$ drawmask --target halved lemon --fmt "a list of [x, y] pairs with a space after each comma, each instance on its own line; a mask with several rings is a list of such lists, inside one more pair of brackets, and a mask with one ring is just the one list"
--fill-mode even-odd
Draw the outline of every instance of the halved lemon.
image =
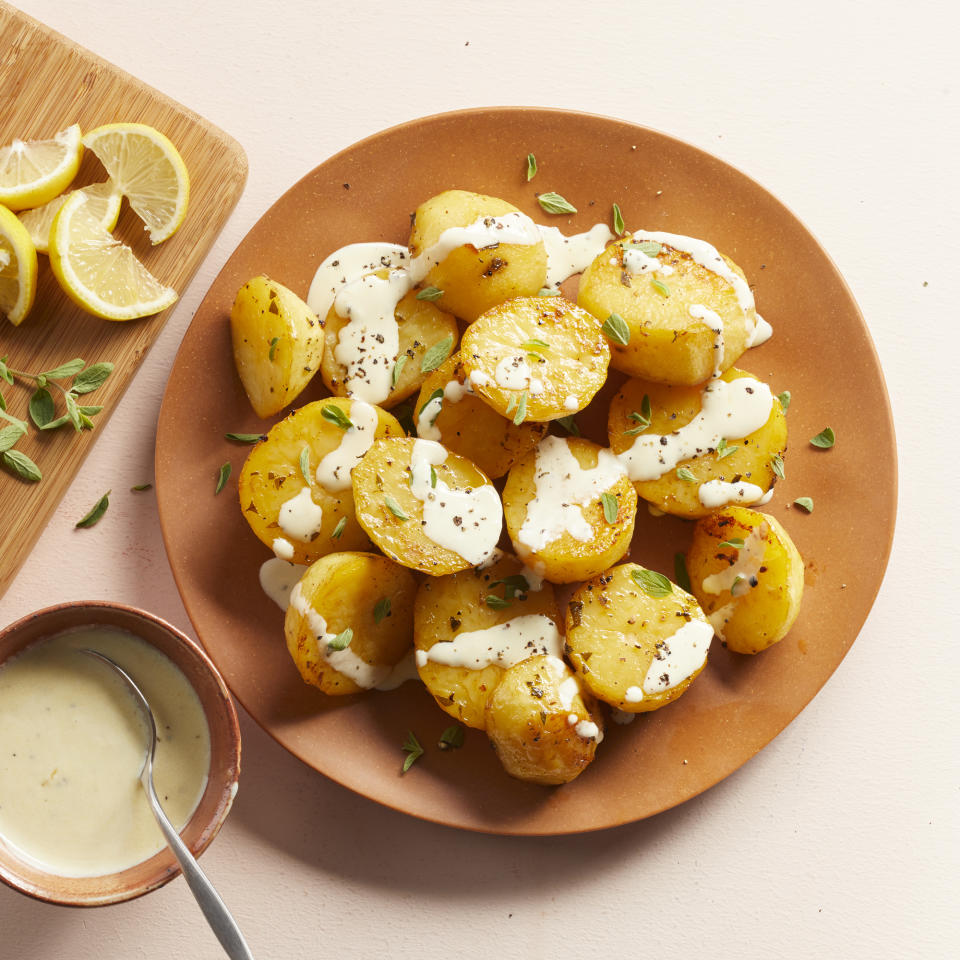
[[181, 156], [169, 139], [151, 126], [137, 123], [113, 123], [96, 128], [83, 136], [83, 143], [100, 159], [117, 188], [128, 200], [132, 208], [144, 222], [152, 243], [157, 244], [170, 237], [181, 225], [186, 213], [189, 197], [189, 174]]
[[83, 152], [80, 127], [75, 124], [48, 140], [24, 141], [16, 139], [11, 145], [0, 147], [0, 203], [15, 211], [36, 207], [46, 203], [64, 191], [76, 175]]
[[36, 252], [28, 232], [16, 216], [4, 206], [0, 206], [0, 313], [4, 313], [12, 324], [19, 325], [31, 309], [35, 297], [38, 265]]
[[68, 296], [82, 309], [104, 319], [122, 321], [153, 315], [172, 305], [177, 299], [176, 292], [158, 281], [136, 257], [130, 248], [116, 239], [101, 224], [97, 216], [91, 212], [88, 197], [80, 191], [75, 191], [64, 203], [56, 215], [49, 235], [49, 258], [54, 274]]
[[83, 192], [90, 202], [89, 211], [92, 215], [98, 216], [101, 226], [111, 232], [117, 224], [122, 202], [122, 196], [110, 180], [90, 185], [57, 197], [40, 207], [21, 212], [18, 217], [28, 231], [38, 253], [48, 253], [48, 242], [51, 227], [57, 213], [67, 198], [75, 192]]

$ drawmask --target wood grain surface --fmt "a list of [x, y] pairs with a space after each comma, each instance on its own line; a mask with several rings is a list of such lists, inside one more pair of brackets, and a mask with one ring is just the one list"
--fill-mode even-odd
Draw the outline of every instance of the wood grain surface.
[[[152, 248], [142, 224], [125, 203], [115, 235], [129, 244], [156, 277], [182, 294], [239, 198], [247, 176], [247, 159], [239, 144], [213, 125], [168, 97], [27, 16], [0, 0], [0, 145], [19, 139], [46, 138], [76, 122], [84, 132], [104, 123], [124, 121], [146, 122], [164, 132], [180, 150], [191, 176], [191, 199], [184, 225], [169, 241]], [[114, 373], [103, 387], [85, 397], [84, 402], [105, 407], [94, 421], [99, 430], [116, 408], [130, 380], [171, 312], [124, 323], [104, 321], [81, 312], [60, 290], [45, 256], [40, 254], [37, 300], [30, 314], [18, 328], [0, 318], [0, 353], [13, 368], [37, 373], [74, 358], [115, 363]], [[27, 555], [94, 442], [97, 430], [77, 434], [69, 426], [45, 433], [32, 429], [16, 446], [35, 461], [45, 476], [40, 483], [28, 483], [0, 468], [0, 597]], [[19, 382], [14, 386], [2, 385], [9, 412], [26, 421], [30, 387]], [[74, 186], [105, 180], [106, 174], [97, 159], [87, 151]]]

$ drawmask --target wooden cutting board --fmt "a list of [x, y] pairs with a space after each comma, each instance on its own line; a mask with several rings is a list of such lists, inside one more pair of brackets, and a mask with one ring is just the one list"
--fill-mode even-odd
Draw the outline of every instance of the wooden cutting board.
[[[238, 143], [192, 111], [0, 0], [0, 145], [16, 139], [47, 138], [76, 122], [84, 132], [107, 122], [132, 121], [148, 123], [165, 133], [180, 150], [191, 176], [191, 198], [185, 223], [171, 239], [153, 249], [138, 218], [125, 205], [115, 234], [130, 245], [155, 276], [182, 294], [241, 195], [247, 173], [246, 156]], [[61, 293], [45, 256], [41, 254], [36, 305], [20, 327], [14, 327], [0, 316], [0, 357], [7, 356], [9, 367], [39, 373], [79, 356], [88, 362], [111, 361], [116, 369], [103, 387], [85, 396], [81, 402], [105, 407], [94, 419], [96, 430], [76, 434], [70, 426], [42, 433], [34, 429], [16, 445], [39, 466], [45, 477], [38, 483], [27, 483], [0, 467], [0, 593], [1, 597], [48, 521], [107, 419], [115, 410], [131, 378], [172, 311], [152, 317], [118, 324], [84, 314]], [[10, 413], [26, 421], [30, 387], [0, 383]], [[87, 152], [74, 186], [107, 178], [98, 160]]]

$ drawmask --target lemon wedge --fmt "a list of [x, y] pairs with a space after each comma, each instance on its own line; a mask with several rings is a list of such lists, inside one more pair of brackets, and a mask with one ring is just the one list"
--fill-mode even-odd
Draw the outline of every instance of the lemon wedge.
[[114, 123], [95, 128], [83, 137], [83, 144], [98, 157], [119, 191], [128, 199], [132, 208], [145, 224], [152, 243], [157, 244], [171, 237], [184, 221], [189, 198], [189, 174], [181, 156], [169, 139], [151, 126], [137, 123]]
[[65, 201], [56, 215], [49, 235], [49, 258], [54, 274], [67, 295], [84, 310], [104, 319], [122, 321], [153, 315], [172, 305], [177, 299], [176, 292], [158, 281], [140, 262], [129, 247], [114, 238], [90, 209], [91, 203], [83, 191], [75, 191]]
[[75, 124], [50, 139], [31, 141], [14, 140], [11, 145], [0, 147], [0, 203], [15, 211], [36, 207], [46, 203], [64, 191], [76, 175], [83, 152], [80, 127]]
[[31, 309], [35, 298], [38, 266], [36, 252], [28, 232], [15, 215], [4, 206], [0, 206], [0, 313], [4, 313], [12, 324], [19, 325]]
[[118, 220], [122, 201], [122, 194], [116, 189], [110, 180], [101, 183], [93, 184], [59, 196], [40, 207], [19, 213], [19, 219], [27, 229], [38, 253], [48, 253], [48, 241], [51, 227], [56, 214], [67, 198], [75, 192], [83, 192], [90, 202], [89, 213], [98, 217], [102, 227], [109, 231], [113, 230]]

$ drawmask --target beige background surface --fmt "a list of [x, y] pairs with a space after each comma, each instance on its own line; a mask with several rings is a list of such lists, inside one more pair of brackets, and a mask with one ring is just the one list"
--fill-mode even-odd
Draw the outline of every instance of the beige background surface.
[[[73, 525], [108, 487], [120, 492], [152, 478], [154, 427], [170, 363], [197, 304], [232, 249], [282, 191], [332, 152], [384, 127], [432, 112], [491, 103], [560, 106], [616, 116], [682, 137], [748, 172], [797, 212], [840, 265], [871, 326], [891, 391], [901, 456], [901, 515], [887, 580], [862, 635], [826, 688], [778, 739], [734, 776], [685, 806], [642, 823], [590, 836], [516, 841], [467, 834], [414, 821], [350, 794], [299, 764], [244, 718], [244, 775], [233, 814], [202, 862], [244, 928], [257, 958], [345, 956], [579, 957], [671, 951], [681, 957], [948, 957], [960, 941], [954, 894], [958, 863], [957, 632], [951, 597], [960, 561], [950, 522], [956, 460], [958, 246], [956, 17], [941, 3], [709, 3], [607, 5], [422, 1], [408, 6], [299, 0], [278, 3], [21, 0], [22, 9], [200, 112], [242, 142], [251, 161], [247, 192], [25, 566], [0, 604], [3, 623], [56, 600], [106, 597], [142, 606], [189, 629], [165, 559], [152, 495], [119, 494], [96, 529], [76, 532]], [[48, 907], [0, 888], [0, 958], [214, 958], [219, 953], [181, 879], [138, 902], [87, 912]], [[810, 343], [811, 357], [833, 345]]]

